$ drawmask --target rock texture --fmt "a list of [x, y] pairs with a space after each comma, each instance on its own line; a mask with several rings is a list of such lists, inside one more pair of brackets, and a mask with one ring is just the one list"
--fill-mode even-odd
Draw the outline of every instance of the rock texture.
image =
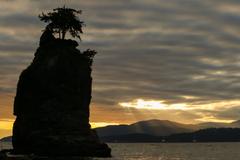
[[39, 155], [50, 155], [59, 156], [63, 155], [80, 156], [88, 156], [109, 157], [111, 150], [106, 144], [100, 142], [95, 130], [91, 129], [89, 122], [89, 107], [91, 99], [91, 89], [92, 85], [91, 70], [92, 59], [95, 52], [88, 50], [82, 53], [75, 47], [78, 45], [76, 41], [55, 39], [42, 34], [47, 37], [41, 37], [40, 47], [36, 51], [34, 59], [30, 66], [21, 73], [18, 84], [14, 105], [14, 114], [17, 117], [13, 128], [13, 145], [15, 154], [29, 154], [33, 153]]

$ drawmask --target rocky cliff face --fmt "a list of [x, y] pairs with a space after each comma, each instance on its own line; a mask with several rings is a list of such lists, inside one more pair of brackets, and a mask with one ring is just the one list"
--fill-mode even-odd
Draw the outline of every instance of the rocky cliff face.
[[14, 114], [17, 118], [14, 124], [13, 133], [13, 145], [15, 153], [33, 153], [41, 155], [69, 155], [92, 156], [110, 156], [111, 149], [105, 144], [100, 142], [95, 131], [91, 129], [89, 122], [89, 107], [91, 99], [91, 89], [92, 85], [91, 70], [92, 59], [95, 53], [89, 50], [82, 53], [75, 47], [78, 45], [76, 41], [48, 38], [49, 43], [41, 39], [40, 46], [35, 53], [35, 57], [30, 66], [21, 73], [18, 84], [14, 105]]

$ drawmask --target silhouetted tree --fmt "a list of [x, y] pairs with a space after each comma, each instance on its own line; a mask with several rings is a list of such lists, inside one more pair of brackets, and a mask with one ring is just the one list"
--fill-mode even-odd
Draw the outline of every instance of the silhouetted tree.
[[80, 34], [83, 33], [82, 28], [84, 24], [84, 22], [80, 20], [77, 16], [79, 13], [79, 16], [82, 12], [81, 10], [77, 10], [69, 8], [67, 8], [64, 6], [65, 7], [53, 9], [53, 12], [50, 12], [46, 14], [42, 13], [43, 14], [39, 15], [40, 20], [43, 21], [49, 24], [45, 27], [53, 31], [53, 33], [58, 33], [60, 39], [64, 39], [67, 32], [69, 31], [69, 32], [74, 38], [76, 37], [80, 39], [81, 40]]
[[87, 50], [83, 52], [83, 55], [88, 58], [89, 62], [90, 67], [91, 66], [93, 61], [93, 57], [98, 53], [94, 50], [88, 49]]

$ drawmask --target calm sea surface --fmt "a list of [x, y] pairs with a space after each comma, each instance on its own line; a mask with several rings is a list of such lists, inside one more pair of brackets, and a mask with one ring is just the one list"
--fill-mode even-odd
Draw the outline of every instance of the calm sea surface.
[[[110, 160], [240, 160], [240, 143], [109, 143], [110, 147], [112, 148], [112, 152], [113, 158], [95, 158], [92, 160], [101, 160], [105, 159]], [[3, 143], [5, 144], [0, 144], [2, 148], [11, 148], [11, 144]]]

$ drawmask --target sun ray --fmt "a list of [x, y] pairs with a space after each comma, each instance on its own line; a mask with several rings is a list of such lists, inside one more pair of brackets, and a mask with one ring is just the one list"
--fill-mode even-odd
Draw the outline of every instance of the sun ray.
[[120, 102], [119, 105], [125, 108], [130, 108], [143, 109], [160, 110], [186, 110], [188, 109], [186, 104], [184, 103], [168, 104], [161, 100], [148, 100], [140, 99], [136, 99], [131, 102]]

